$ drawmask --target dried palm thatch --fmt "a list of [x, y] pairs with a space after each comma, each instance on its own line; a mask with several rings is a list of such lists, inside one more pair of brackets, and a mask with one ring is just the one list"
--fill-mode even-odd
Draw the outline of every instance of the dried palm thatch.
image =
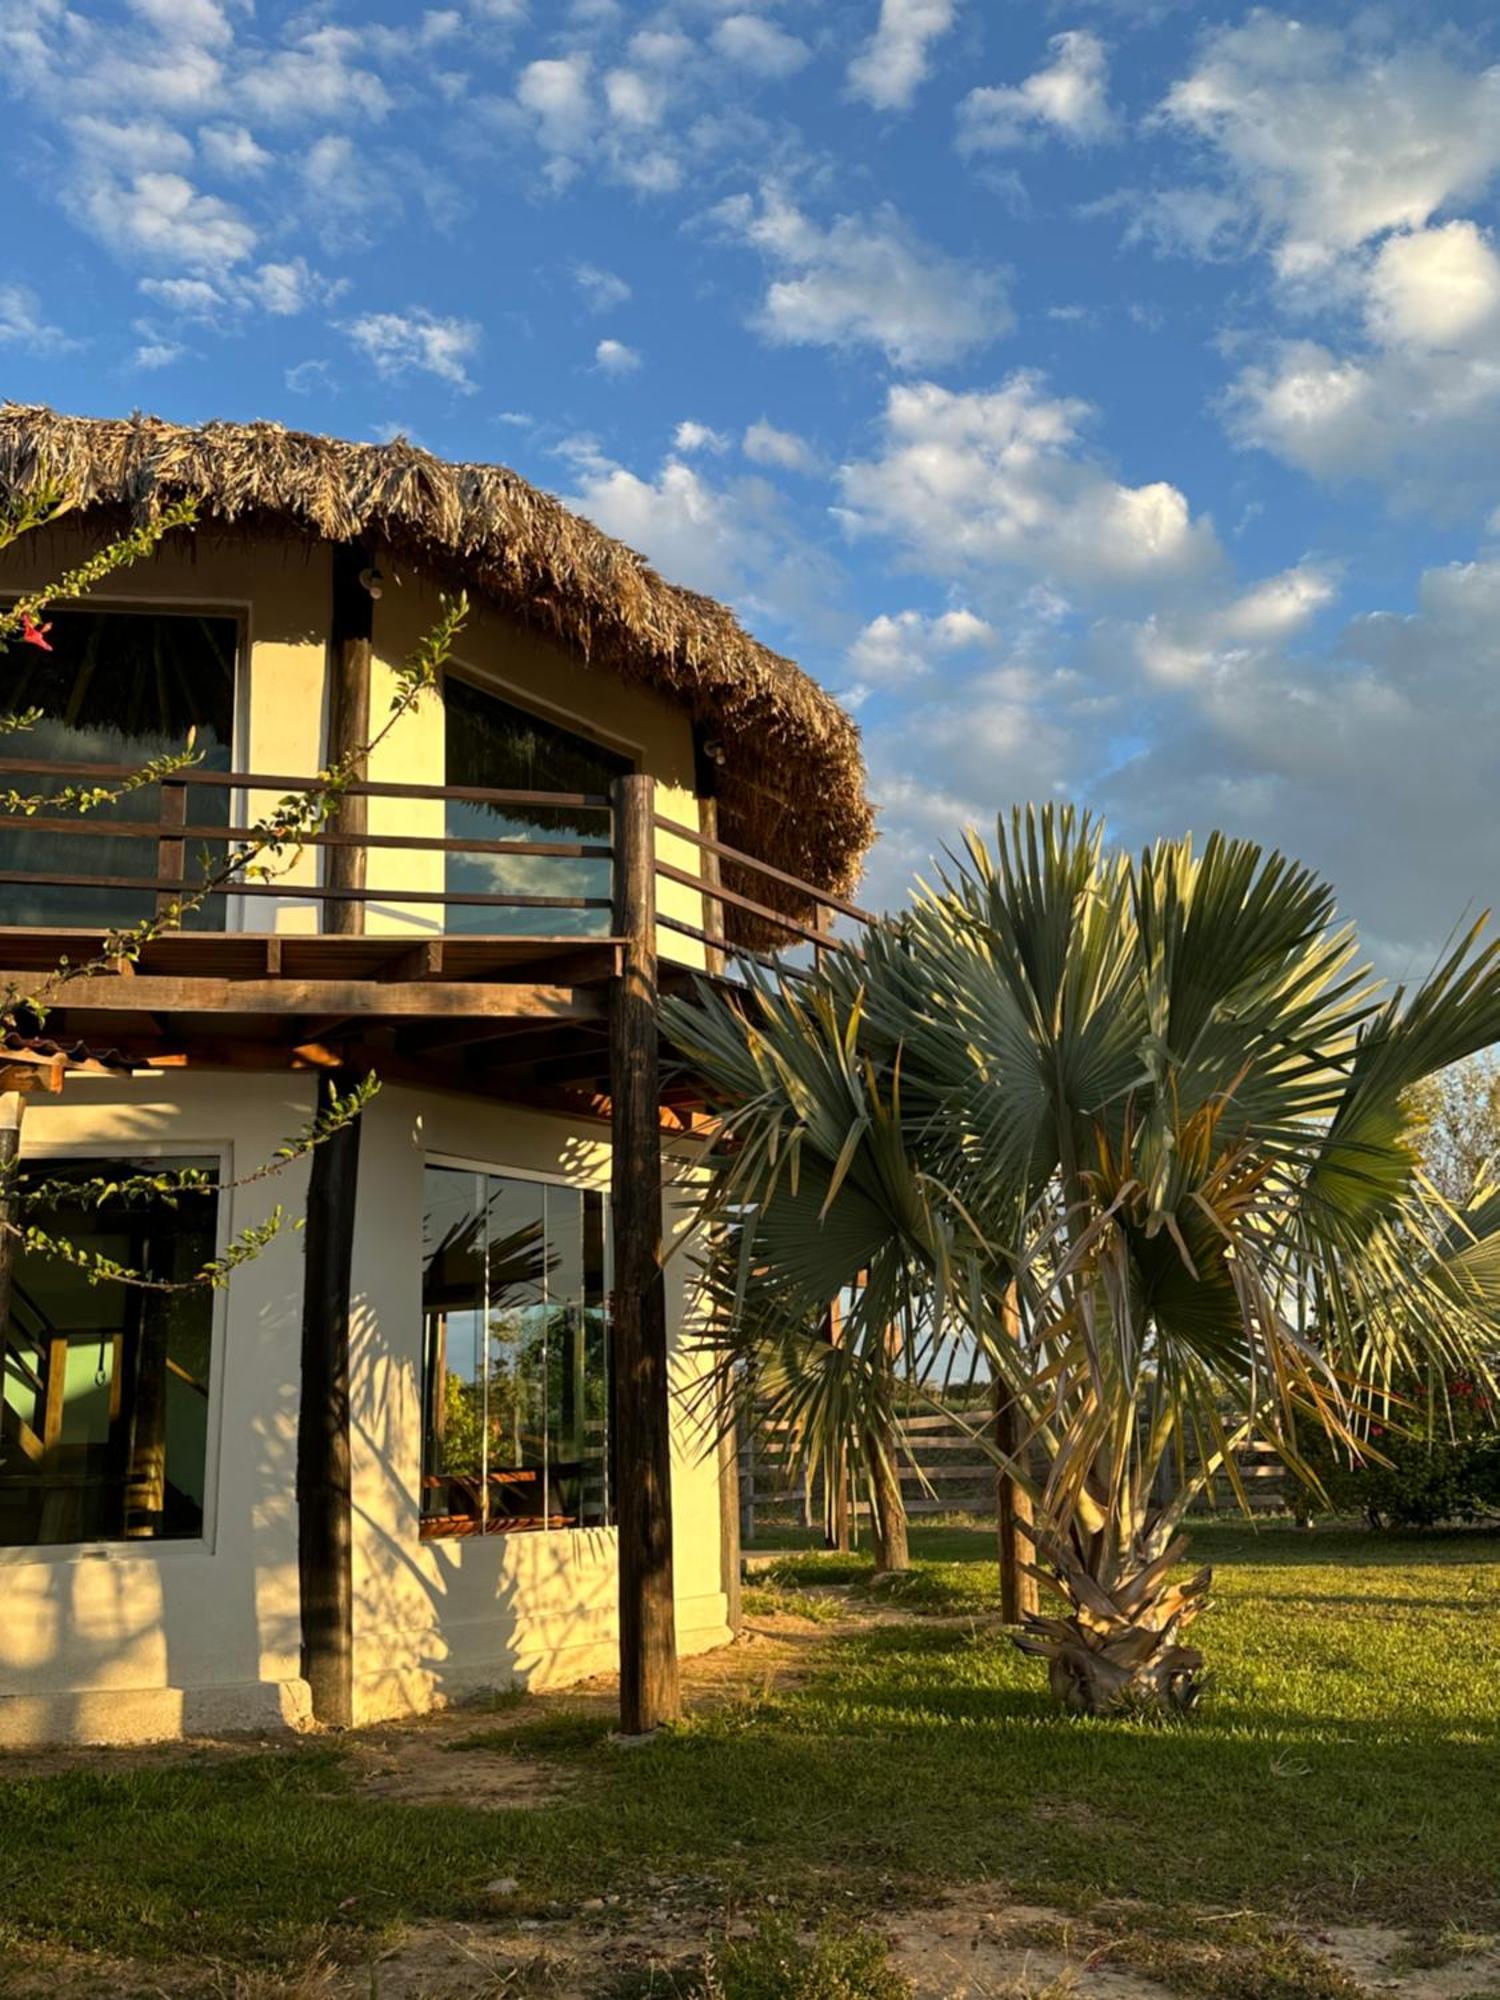
[[138, 414], [127, 419], [90, 419], [10, 403], [0, 406], [0, 499], [21, 499], [59, 485], [74, 510], [97, 509], [142, 520], [184, 496], [196, 500], [204, 527], [287, 533], [336, 541], [359, 538], [452, 580], [564, 642], [591, 662], [679, 701], [722, 746], [720, 822], [722, 838], [822, 888], [848, 894], [874, 832], [858, 732], [850, 716], [793, 663], [751, 639], [725, 605], [662, 580], [643, 558], [502, 465], [445, 462], [401, 439], [380, 445], [347, 442], [263, 422], [185, 426]]

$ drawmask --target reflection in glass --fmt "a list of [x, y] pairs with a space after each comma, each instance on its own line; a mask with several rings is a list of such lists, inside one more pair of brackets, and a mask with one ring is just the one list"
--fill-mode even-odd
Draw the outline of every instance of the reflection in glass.
[[[631, 769], [627, 759], [451, 675], [445, 681], [446, 781], [449, 786], [606, 795], [613, 779]], [[492, 894], [609, 899], [609, 859], [449, 854], [445, 886], [450, 894]], [[514, 808], [449, 800], [446, 807], [445, 835], [457, 839], [607, 842], [609, 821], [605, 809]], [[447, 908], [446, 927], [455, 932], [547, 936], [608, 935], [609, 910], [518, 909], [492, 905], [456, 905]]]
[[[203, 1533], [213, 1295], [206, 1286], [165, 1293], [109, 1281], [90, 1284], [84, 1271], [23, 1248], [16, 1254], [11, 1307], [3, 1338], [3, 1391], [0, 1395], [0, 1545], [42, 1545], [100, 1540], [193, 1538]], [[176, 1203], [98, 1201], [81, 1190], [38, 1215], [43, 1227], [85, 1249], [161, 1280], [186, 1281], [216, 1253], [216, 1195], [191, 1195]], [[216, 1160], [97, 1159], [40, 1162], [31, 1172], [52, 1181], [77, 1183], [192, 1167], [216, 1173]]]
[[423, 1533], [428, 1536], [608, 1524], [608, 1459], [607, 1247], [603, 1193], [432, 1165], [426, 1169], [424, 1210]]
[[[186, 748], [191, 734], [203, 770], [230, 770], [238, 628], [233, 618], [117, 611], [60, 610], [50, 615], [49, 651], [20, 643], [7, 652], [6, 711], [41, 710], [41, 719], [25, 731], [0, 735], [0, 757], [139, 767], [153, 758]], [[0, 870], [100, 878], [155, 877], [158, 844], [152, 837], [51, 834], [25, 829], [0, 830]], [[4, 888], [8, 924], [88, 927], [131, 924], [152, 913], [155, 898], [148, 891], [9, 883]], [[161, 819], [161, 789], [153, 784], [86, 815], [89, 823], [147, 823]], [[189, 819], [195, 825], [229, 824], [229, 793], [197, 784], [189, 788]], [[21, 773], [0, 780], [0, 789], [47, 794], [76, 780]], [[184, 874], [190, 882], [203, 875], [203, 853], [222, 858], [222, 845], [200, 841], [186, 843]], [[217, 896], [186, 920], [187, 927], [223, 929], [224, 899]], [[59, 808], [46, 817], [78, 817]]]

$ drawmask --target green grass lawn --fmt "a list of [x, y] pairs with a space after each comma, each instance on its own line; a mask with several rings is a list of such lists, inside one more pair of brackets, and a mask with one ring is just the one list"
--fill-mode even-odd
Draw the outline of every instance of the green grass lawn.
[[1179, 1725], [1075, 1721], [1050, 1708], [1039, 1666], [1020, 1657], [993, 1624], [992, 1538], [981, 1530], [917, 1530], [913, 1579], [872, 1593], [862, 1561], [800, 1552], [755, 1586], [762, 1606], [837, 1582], [896, 1611], [851, 1633], [809, 1626], [807, 1675], [711, 1708], [644, 1748], [616, 1748], [600, 1719], [530, 1702], [489, 1729], [481, 1716], [453, 1759], [556, 1759], [571, 1781], [550, 1803], [500, 1812], [375, 1800], [354, 1790], [344, 1752], [328, 1743], [127, 1768], [110, 1765], [0, 1783], [0, 1933], [148, 1956], [203, 1952], [234, 1962], [292, 1954], [309, 1940], [494, 1910], [484, 1885], [514, 1875], [520, 1907], [642, 1891], [653, 1876], [698, 1879], [705, 1908], [813, 1901], [835, 1892], [852, 1908], [917, 1899], [944, 1885], [986, 1880], [1021, 1901], [1086, 1912], [1105, 1898], [1254, 1911], [1273, 1919], [1371, 1919], [1421, 1931], [1500, 1928], [1500, 1541], [1471, 1533], [1404, 1538], [1206, 1524], [1194, 1530], [1194, 1554], [1217, 1565], [1216, 1605], [1198, 1628], [1215, 1677], [1206, 1707]]

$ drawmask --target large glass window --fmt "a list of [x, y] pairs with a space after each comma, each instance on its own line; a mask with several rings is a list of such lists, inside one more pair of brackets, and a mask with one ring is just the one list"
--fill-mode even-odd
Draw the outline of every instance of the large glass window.
[[603, 1193], [465, 1169], [429, 1165], [424, 1182], [423, 1302], [424, 1318], [422, 1528], [424, 1536], [605, 1525], [609, 1521], [606, 1207]]
[[[445, 682], [447, 785], [576, 794], [607, 794], [613, 779], [631, 769], [628, 759], [452, 675]], [[450, 893], [609, 899], [609, 859], [449, 854], [446, 886]], [[446, 811], [447, 837], [491, 841], [609, 841], [609, 819], [603, 809], [517, 808], [449, 801]], [[609, 910], [512, 909], [493, 904], [449, 907], [446, 927], [456, 932], [567, 937], [609, 934]]]
[[[90, 1285], [83, 1270], [23, 1248], [15, 1259], [11, 1308], [3, 1336], [3, 1394], [0, 1398], [0, 1545], [42, 1545], [99, 1540], [195, 1538], [203, 1533], [213, 1295], [204, 1285], [163, 1292], [108, 1280]], [[192, 1166], [216, 1174], [217, 1160], [83, 1158], [39, 1162], [22, 1177], [79, 1186], [37, 1215], [47, 1232], [160, 1281], [188, 1280], [215, 1254], [217, 1196], [193, 1193], [175, 1204], [105, 1199], [79, 1184]]]
[[[135, 770], [156, 756], [185, 749], [191, 735], [203, 769], [230, 770], [238, 628], [233, 618], [171, 613], [61, 610], [49, 614], [48, 650], [15, 643], [5, 655], [5, 688], [0, 707], [14, 714], [39, 709], [42, 718], [25, 731], [0, 735], [0, 758], [119, 765]], [[153, 836], [91, 836], [0, 828], [0, 885], [8, 924], [95, 927], [137, 922], [155, 909], [152, 893], [128, 889], [20, 884], [5, 879], [13, 872], [113, 880], [157, 875], [157, 844]], [[91, 824], [160, 822], [161, 789], [153, 784], [88, 814]], [[212, 787], [194, 786], [188, 790], [190, 824], [228, 825], [229, 795]], [[24, 773], [0, 779], [0, 790], [50, 793], [71, 781]], [[223, 853], [218, 844], [187, 842], [184, 872], [189, 882], [200, 878], [202, 852]], [[222, 897], [188, 918], [189, 926], [220, 930], [225, 923]], [[45, 817], [77, 816], [55, 809]]]

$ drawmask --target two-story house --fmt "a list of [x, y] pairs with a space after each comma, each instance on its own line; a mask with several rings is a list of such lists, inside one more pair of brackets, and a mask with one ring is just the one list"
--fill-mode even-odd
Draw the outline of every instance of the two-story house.
[[[51, 1226], [161, 1287], [98, 1281], [7, 1236], [0, 1491], [0, 1743], [148, 1739], [188, 1731], [400, 1715], [483, 1688], [626, 1668], [627, 1716], [655, 1720], [664, 1652], [723, 1642], [736, 1571], [723, 1450], [662, 1378], [664, 1347], [679, 1392], [706, 1365], [692, 1338], [692, 1250], [662, 1258], [685, 1209], [670, 1194], [693, 1160], [693, 1084], [658, 1056], [650, 1012], [659, 984], [724, 974], [729, 950], [808, 951], [851, 891], [872, 826], [855, 726], [796, 666], [755, 643], [723, 606], [661, 580], [643, 560], [507, 470], [249, 425], [80, 420], [9, 405], [0, 411], [0, 507], [56, 487], [68, 510], [0, 555], [0, 593], [13, 600], [175, 500], [193, 499], [198, 520], [86, 598], [49, 612], [48, 646], [12, 645], [2, 709], [41, 711], [27, 731], [0, 738], [1, 791], [38, 794], [116, 778], [193, 737], [197, 763], [102, 810], [0, 814], [0, 983], [28, 990], [62, 959], [91, 959], [108, 929], [166, 907], [258, 814], [380, 728], [403, 661], [456, 587], [474, 606], [438, 690], [391, 731], [326, 826], [273, 881], [240, 877], [128, 962], [58, 986], [47, 1019], [11, 1034], [0, 1094], [18, 1110], [22, 1170], [63, 1183], [200, 1165], [214, 1190], [176, 1203], [70, 1200], [62, 1188]], [[373, 1072], [381, 1088], [359, 1121], [273, 1176], [258, 1171], [338, 1090]], [[222, 1290], [182, 1282], [280, 1203], [290, 1220]]]

